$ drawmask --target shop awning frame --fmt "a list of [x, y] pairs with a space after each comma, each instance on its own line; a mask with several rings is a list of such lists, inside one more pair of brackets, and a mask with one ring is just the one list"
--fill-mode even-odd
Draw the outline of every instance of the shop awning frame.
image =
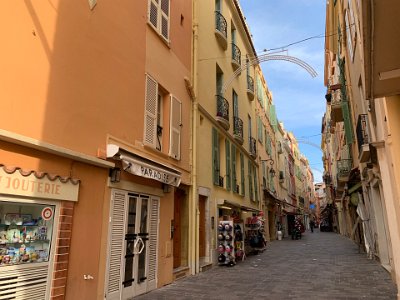
[[222, 206], [226, 205], [228, 206], [232, 206], [236, 208], [238, 208], [244, 211], [254, 212], [257, 213], [261, 211], [260, 209], [253, 208], [245, 206], [235, 202], [223, 199], [218, 199], [217, 202], [217, 206]]
[[151, 179], [167, 184], [177, 187], [180, 185], [181, 179], [181, 172], [171, 167], [158, 162], [156, 162], [125, 150], [116, 145], [112, 144], [107, 144], [107, 158], [111, 158], [121, 160], [123, 166], [123, 170], [135, 175]]

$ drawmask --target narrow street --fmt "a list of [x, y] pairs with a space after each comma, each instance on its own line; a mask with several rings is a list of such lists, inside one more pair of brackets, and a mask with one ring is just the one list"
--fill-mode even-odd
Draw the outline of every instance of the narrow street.
[[300, 240], [292, 240], [287, 237], [281, 241], [275, 241], [269, 244], [266, 251], [258, 255], [250, 256], [244, 261], [231, 268], [227, 267], [216, 267], [198, 275], [183, 279], [134, 299], [148, 300], [163, 299], [168, 300], [185, 299], [396, 299], [396, 287], [392, 282], [389, 275], [380, 265], [377, 261], [368, 260], [364, 253], [359, 253], [358, 247], [348, 238], [332, 232], [320, 232], [317, 228], [314, 233], [306, 232]]

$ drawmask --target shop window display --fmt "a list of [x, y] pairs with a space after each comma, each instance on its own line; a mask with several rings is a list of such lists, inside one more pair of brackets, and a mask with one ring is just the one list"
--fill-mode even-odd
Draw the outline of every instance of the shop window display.
[[40, 262], [47, 262], [49, 258], [52, 236], [55, 206], [49, 205], [0, 201], [0, 268], [4, 266], [26, 264]]

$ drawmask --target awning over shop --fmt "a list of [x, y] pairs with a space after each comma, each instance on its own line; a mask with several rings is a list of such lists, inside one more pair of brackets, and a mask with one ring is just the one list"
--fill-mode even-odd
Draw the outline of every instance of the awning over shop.
[[220, 206], [226, 206], [236, 208], [238, 208], [244, 211], [256, 212], [257, 213], [261, 211], [258, 209], [245, 206], [242, 205], [238, 203], [235, 203], [235, 202], [223, 199], [218, 199], [217, 201], [217, 205]]
[[107, 158], [112, 158], [117, 159], [122, 161], [123, 169], [128, 172], [135, 175], [151, 179], [156, 180], [163, 183], [178, 187], [181, 181], [181, 173], [177, 170], [163, 164], [145, 158], [133, 153], [127, 151], [114, 144], [107, 144]]

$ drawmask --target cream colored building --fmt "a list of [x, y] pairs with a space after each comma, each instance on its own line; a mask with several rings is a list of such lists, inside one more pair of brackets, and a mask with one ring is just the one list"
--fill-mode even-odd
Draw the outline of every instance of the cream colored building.
[[194, 187], [196, 191], [196, 219], [198, 232], [193, 251], [196, 258], [196, 273], [208, 265], [217, 263], [217, 227], [222, 219], [233, 220], [244, 229], [247, 218], [260, 211], [260, 194], [258, 177], [256, 130], [254, 91], [254, 68], [250, 66], [241, 70], [239, 74], [233, 74], [256, 55], [251, 39], [250, 33], [239, 5], [238, 1], [221, 0], [219, 1], [195, 1], [194, 8], [195, 13], [194, 22], [194, 90], [196, 97], [193, 128], [194, 136], [193, 154], [195, 161], [195, 169]]
[[[369, 2], [349, 0], [349, 1], [329, 1], [327, 5], [326, 32], [339, 31], [338, 36], [331, 36], [326, 39], [325, 80], [328, 89], [327, 96], [328, 104], [324, 136], [326, 147], [326, 168], [330, 165], [329, 157], [339, 160], [335, 169], [325, 169], [327, 176], [332, 176], [334, 186], [341, 188], [335, 196], [338, 209], [340, 232], [355, 239], [356, 234], [352, 228], [362, 231], [362, 242], [370, 258], [377, 258], [384, 268], [388, 269], [398, 286], [400, 282], [400, 256], [398, 250], [400, 246], [399, 218], [400, 214], [399, 205], [399, 147], [396, 147], [399, 134], [399, 125], [396, 120], [399, 112], [400, 76], [400, 68], [399, 39], [395, 37], [400, 28], [397, 20], [400, 10], [400, 4], [396, 1], [375, 1]], [[339, 133], [344, 127], [344, 136]], [[345, 165], [343, 159], [349, 159]], [[333, 123], [326, 122], [330, 118]]]

